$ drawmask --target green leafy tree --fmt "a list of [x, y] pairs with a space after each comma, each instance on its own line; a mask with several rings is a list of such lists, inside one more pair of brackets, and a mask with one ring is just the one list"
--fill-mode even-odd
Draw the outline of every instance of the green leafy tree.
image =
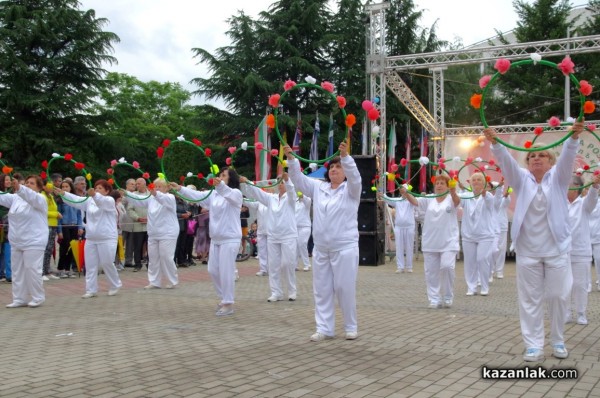
[[117, 61], [111, 56], [112, 44], [120, 40], [115, 34], [101, 30], [108, 20], [96, 17], [94, 10], [80, 10], [78, 0], [10, 0], [0, 2], [0, 128], [3, 132], [0, 144], [5, 154], [12, 154], [11, 163], [20, 168], [38, 167], [40, 159], [47, 158], [52, 151], [64, 152], [72, 151], [78, 155], [87, 151], [77, 151], [82, 142], [88, 142], [94, 139], [95, 133], [91, 127], [96, 120], [85, 111], [93, 102], [103, 84], [104, 66]]

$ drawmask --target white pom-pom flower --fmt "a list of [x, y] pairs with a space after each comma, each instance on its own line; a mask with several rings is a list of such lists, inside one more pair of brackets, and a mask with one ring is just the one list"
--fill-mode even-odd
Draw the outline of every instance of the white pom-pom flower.
[[54, 158], [56, 158], [60, 156], [58, 153], [52, 153], [51, 157], [52, 156]]
[[193, 173], [191, 172], [189, 172], [185, 175], [188, 177], [192, 177], [193, 175]]
[[482, 158], [480, 157], [478, 157], [473, 160], [476, 162], [481, 162], [482, 160]]
[[455, 156], [453, 159], [454, 162], [461, 162], [461, 158], [459, 156]]
[[484, 165], [484, 169], [487, 170], [489, 169], [489, 165], [485, 164], [487, 165]]
[[184, 135], [181, 135], [177, 137], [177, 140], [180, 141], [185, 141], [185, 139]]
[[126, 163], [126, 159], [123, 157], [122, 157], [117, 161], [120, 163]]
[[577, 120], [576, 119], [570, 116], [566, 119], [567, 124], [568, 123], [573, 123]]
[[316, 79], [313, 77], [309, 75], [307, 77], [306, 75], [305, 81], [310, 84], [314, 84], [316, 83]]
[[380, 127], [379, 125], [375, 125], [372, 127], [372, 131], [374, 134], [378, 134], [380, 131]]
[[531, 53], [530, 56], [531, 59], [534, 63], [534, 65], [538, 63], [538, 62], [542, 60], [542, 56], [540, 54], [536, 53]]
[[241, 149], [245, 151], [247, 150], [248, 144], [247, 142], [243, 142], [241, 145]]
[[419, 159], [419, 161], [420, 165], [425, 166], [429, 163], [429, 158], [425, 156], [421, 156]]
[[314, 163], [309, 163], [309, 168], [314, 171], [315, 170], [317, 170], [317, 163], [316, 163], [312, 162]]

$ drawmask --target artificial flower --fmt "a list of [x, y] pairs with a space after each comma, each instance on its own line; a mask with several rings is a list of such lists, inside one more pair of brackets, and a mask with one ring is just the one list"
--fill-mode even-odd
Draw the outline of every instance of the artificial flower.
[[248, 144], [247, 142], [243, 142], [241, 145], [241, 149], [245, 151], [247, 150]]
[[401, 166], [404, 167], [408, 164], [408, 160], [404, 158], [402, 158], [400, 162]]
[[465, 161], [465, 165], [469, 165], [470, 164], [473, 162], [473, 158], [469, 157], [467, 157]]
[[460, 162], [461, 160], [462, 159], [458, 156], [455, 156], [453, 159], [454, 162]]
[[217, 175], [219, 174], [219, 167], [215, 164], [214, 163], [211, 167], [211, 170], [212, 174]]
[[379, 134], [380, 130], [380, 126], [378, 125], [374, 125], [372, 128], [372, 132], [375, 134]]
[[284, 90], [287, 91], [293, 88], [296, 84], [296, 82], [288, 79], [284, 84]]
[[164, 149], [161, 145], [161, 147], [157, 148], [156, 152], [157, 154], [157, 156], [160, 160], [163, 157], [164, 153]]
[[369, 120], [373, 121], [377, 120], [380, 116], [380, 111], [375, 108], [373, 108], [368, 111], [367, 115], [369, 119]]
[[356, 122], [356, 117], [352, 114], [348, 114], [346, 117], [345, 123], [347, 127], [351, 128]]
[[321, 87], [325, 90], [331, 93], [335, 92], [334, 91], [334, 86], [331, 82], [325, 81], [321, 83]]
[[204, 150], [205, 156], [210, 157], [212, 154], [212, 150], [209, 148], [207, 148]]
[[288, 167], [287, 160], [284, 159], [282, 162], [282, 166], [283, 168], [287, 168]]
[[202, 174], [201, 172], [197, 174], [197, 177], [200, 179], [204, 179], [204, 177], [203, 172]]
[[[143, 178], [147, 180], [148, 179], [150, 178], [150, 174], [148, 172], [144, 172], [142, 175]], [[158, 174], [161, 179], [165, 179], [164, 176], [164, 174], [160, 173], [158, 173]], [[161, 176], [162, 174], [162, 178]]]
[[275, 118], [273, 114], [269, 114], [266, 119], [266, 123], [269, 128], [274, 128], [275, 126]]
[[576, 171], [576, 175], [580, 176], [582, 175], [584, 170], [581, 168], [577, 168]]
[[193, 175], [193, 173], [192, 172], [188, 172], [186, 175], [186, 177], [192, 177]]
[[490, 166], [494, 166], [495, 165], [495, 161], [496, 160], [492, 159], [488, 161], [488, 163]]
[[426, 166], [429, 162], [429, 158], [425, 156], [421, 156], [419, 159], [419, 163], [423, 166]]
[[430, 180], [432, 184], [435, 184], [436, 178], [435, 174], [434, 176], [431, 176]]
[[598, 169], [594, 171], [593, 174], [595, 176], [599, 175], [600, 173], [600, 169], [599, 171]]
[[[157, 175], [160, 179], [165, 180], [166, 180], [166, 178], [164, 174], [160, 172], [158, 172]], [[149, 177], [150, 177], [148, 173], [144, 173], [142, 178], [149, 179]]]
[[169, 146], [171, 142], [169, 139], [164, 139], [162, 145], [165, 148]]
[[386, 177], [388, 181], [394, 181], [395, 179], [395, 174], [391, 173], [386, 173]]
[[2, 167], [2, 170], [3, 174], [10, 174], [13, 170], [14, 169], [10, 167], [5, 165], [5, 166]]
[[588, 124], [586, 127], [586, 129], [592, 132], [595, 131], [596, 127], [596, 125], [594, 124]]
[[309, 75], [305, 78], [305, 81], [310, 84], [316, 84], [316, 79], [313, 77]]
[[231, 154], [233, 154], [236, 152], [237, 148], [234, 146], [228, 148], [228, 152]]
[[274, 94], [270, 96], [268, 100], [269, 105], [274, 108], [277, 108], [279, 104], [280, 96], [279, 94]]
[[114, 179], [110, 178], [106, 181], [111, 185], [114, 185]]
[[274, 157], [278, 156], [279, 152], [277, 149], [272, 149], [271, 151], [271, 155]]
[[92, 177], [91, 173], [87, 173], [86, 176], [85, 176], [88, 181], [91, 181]]
[[[47, 173], [44, 171], [43, 170], [40, 174], [40, 176], [42, 179], [46, 179], [47, 177]], [[3, 173], [6, 174], [10, 174], [8, 173], [4, 173], [4, 172], [5, 171], [3, 167]]]
[[534, 63], [535, 66], [540, 60], [541, 62], [542, 56], [540, 54], [536, 53], [531, 53], [530, 56], [531, 59]]
[[586, 164], [583, 166], [583, 169], [587, 171], [588, 170], [590, 169], [590, 166]]
[[256, 142], [254, 146], [256, 150], [262, 150], [264, 147], [263, 143], [261, 142]]
[[574, 73], [574, 64], [571, 60], [569, 56], [566, 56], [557, 66], [561, 71], [564, 75], [568, 76], [569, 74]]
[[341, 108], [345, 108], [346, 104], [346, 99], [342, 96], [337, 96], [336, 99], [339, 107]]
[[482, 94], [473, 94], [470, 99], [470, 105], [475, 109], [480, 109], [482, 100]]
[[180, 141], [185, 141], [185, 139], [184, 135], [179, 135], [181, 136], [177, 136], [177, 140]]
[[210, 178], [208, 179], [208, 183], [210, 186], [214, 186], [215, 184], [214, 178]]
[[114, 169], [110, 168], [106, 170], [107, 174], [112, 175], [114, 174]]
[[110, 163], [111, 167], [113, 167], [117, 164], [117, 160], [113, 159]]
[[439, 164], [438, 162], [438, 167], [443, 170], [447, 169], [446, 168], [446, 167], [445, 163], [441, 162]]
[[504, 74], [510, 69], [511, 63], [508, 59], [501, 58], [496, 61], [496, 62], [494, 66], [494, 70], [495, 68], [499, 73], [503, 75]]
[[71, 161], [73, 159], [73, 155], [69, 153], [68, 153], [64, 155], [64, 159], [67, 161]]
[[132, 164], [132, 165], [135, 169], [139, 169], [140, 167], [139, 163], [137, 161], [133, 161]]
[[457, 181], [453, 179], [451, 179], [448, 183], [448, 187], [451, 189], [455, 188], [457, 184]]
[[590, 114], [594, 112], [595, 110], [595, 106], [594, 102], [590, 101], [585, 101], [584, 105], [583, 110], [585, 114]]
[[486, 75], [482, 77], [481, 77], [479, 81], [479, 85], [482, 89], [486, 87], [489, 83], [491, 79], [491, 75]]
[[43, 160], [41, 164], [42, 168], [46, 169], [48, 167], [48, 163], [47, 160]]
[[537, 137], [538, 136], [542, 134], [543, 132], [543, 127], [538, 127], [540, 126], [536, 127], [535, 126], [534, 133]]
[[150, 183], [149, 185], [148, 183], [148, 189], [153, 190], [155, 189], [155, 185], [154, 183]]
[[54, 158], [60, 157], [61, 156], [57, 153], [52, 153], [51, 157]]
[[227, 157], [225, 161], [226, 165], [230, 166], [232, 162], [232, 158], [231, 157]]
[[185, 180], [185, 175], [184, 177], [183, 175], [179, 177], [180, 182], [183, 183]]
[[200, 140], [196, 138], [193, 138], [192, 141], [196, 146], [201, 146], [202, 144]]
[[482, 162], [482, 158], [480, 157], [478, 157], [473, 160], [476, 162]]
[[579, 90], [584, 96], [588, 96], [592, 93], [593, 89], [593, 86], [589, 84], [586, 80], [581, 80], [579, 83]]
[[489, 183], [491, 183], [491, 176], [486, 176], [485, 179], [486, 177], [486, 182]]
[[394, 163], [392, 163], [390, 167], [390, 169], [394, 172], [396, 172], [397, 171], [399, 167], [398, 168], [398, 164]]
[[532, 144], [532, 142], [528, 140], [524, 143], [524, 148], [528, 149], [531, 148]]
[[126, 163], [126, 159], [123, 157], [122, 157], [117, 161], [120, 163]]
[[561, 123], [559, 118], [555, 116], [554, 116], [550, 118], [548, 122], [550, 126], [555, 127], [561, 126], [560, 125]]
[[81, 170], [84, 169], [85, 165], [84, 164], [80, 162], [76, 162], [74, 165], [74, 166], [77, 170]]

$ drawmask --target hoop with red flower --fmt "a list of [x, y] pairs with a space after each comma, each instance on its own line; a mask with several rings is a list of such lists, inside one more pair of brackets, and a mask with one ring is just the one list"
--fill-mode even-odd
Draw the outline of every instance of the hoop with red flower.
[[[145, 179], [150, 189], [153, 188], [149, 173], [141, 169], [139, 164], [136, 160], [131, 163], [127, 162], [123, 157], [118, 160], [114, 159], [110, 163], [110, 168], [107, 169], [107, 174], [110, 176], [107, 181], [112, 185], [114, 185], [117, 189], [121, 190], [123, 189], [119, 184], [117, 176], [117, 170], [120, 168], [126, 168], [130, 170], [133, 170], [143, 178]], [[146, 196], [142, 198], [131, 196], [125, 191], [126, 197], [137, 200], [143, 200], [147, 199], [150, 195]]]
[[[92, 188], [92, 175], [85, 168], [85, 164], [74, 159], [72, 154], [68, 153], [63, 156], [57, 153], [53, 153], [51, 159], [42, 161], [41, 165], [44, 170], [40, 173], [40, 177], [45, 181], [52, 173], [52, 165], [57, 161], [64, 161], [73, 166], [85, 179], [89, 188]], [[90, 196], [86, 196], [84, 200], [75, 202], [69, 200], [63, 197], [63, 200], [74, 203], [79, 203], [87, 200]]]
[[[598, 163], [593, 165], [585, 164], [581, 167], [580, 167], [573, 171], [573, 175], [582, 177], [583, 178], [585, 174], [591, 174], [594, 176], [600, 174], [600, 163]], [[570, 188], [567, 190], [579, 190], [587, 188], [592, 185], [593, 185], [593, 181], [589, 181], [588, 183], [584, 183], [584, 185], [577, 187]], [[591, 131], [594, 136], [597, 136], [593, 131]]]
[[[336, 96], [335, 92], [335, 88], [332, 83], [325, 81], [318, 85], [316, 84], [316, 80], [308, 75], [305, 83], [299, 83], [289, 80], [284, 83], [284, 92], [281, 94], [274, 94], [269, 97], [268, 103], [273, 109], [273, 113], [268, 115], [266, 120], [267, 126], [274, 129], [281, 143], [285, 141], [282, 136], [279, 130], [278, 119], [279, 109], [280, 103], [284, 101], [294, 90], [302, 90], [313, 89], [325, 95], [339, 110], [344, 120], [344, 124], [346, 128], [348, 140], [350, 136], [352, 127], [356, 122], [356, 117], [352, 114], [347, 114], [345, 110], [346, 104], [346, 99], [342, 96]], [[323, 159], [306, 159], [297, 154], [292, 152], [294, 157], [304, 162], [321, 164], [330, 160], [339, 155], [339, 150], [330, 156]]]
[[[282, 165], [283, 169], [287, 167], [287, 160], [279, 158], [279, 150], [275, 149], [269, 150], [265, 148], [261, 142], [257, 142], [253, 145], [249, 145], [245, 142], [238, 148], [233, 146], [228, 148], [228, 152], [232, 155], [226, 159], [226, 164], [231, 167], [235, 168], [234, 162], [237, 155], [241, 152], [245, 152], [250, 149], [250, 150], [254, 150], [255, 154], [266, 153], [273, 158]], [[272, 184], [260, 185], [261, 188], [271, 188], [276, 186], [282, 183], [283, 179], [279, 178]], [[257, 184], [249, 181], [247, 182], [253, 185]]]
[[[579, 92], [580, 109], [577, 119], [582, 121], [585, 114], [593, 113], [595, 110], [595, 103], [586, 99], [592, 93], [593, 88], [587, 81], [583, 80], [579, 81], [574, 75], [574, 64], [568, 56], [563, 59], [559, 64], [541, 59], [540, 54], [530, 54], [530, 59], [518, 61], [513, 63], [507, 59], [498, 59], [493, 67], [498, 71], [492, 75], [483, 76], [479, 81], [479, 85], [483, 92], [474, 94], [470, 100], [471, 106], [479, 111], [481, 121], [485, 129], [489, 127], [485, 115], [485, 99], [489, 89], [495, 81], [508, 72], [511, 68], [530, 65], [541, 65], [555, 69], [561, 72], [570, 79]], [[509, 148], [514, 150], [530, 152], [548, 150], [561, 144], [572, 135], [571, 131], [559, 140], [544, 146], [534, 146], [535, 142], [542, 133], [549, 130], [554, 130], [561, 126], [569, 126], [573, 123], [562, 121], [557, 117], [553, 116], [546, 123], [534, 128], [535, 137], [531, 140], [526, 141], [523, 146], [514, 146], [496, 137], [497, 142]]]
[[[204, 179], [210, 187], [206, 195], [198, 199], [187, 198], [178, 191], [174, 191], [174, 194], [188, 202], [199, 202], [204, 200], [210, 196], [214, 189], [213, 178], [219, 174], [219, 169], [217, 165], [213, 163], [211, 159], [212, 151], [210, 148], [204, 148], [200, 140], [194, 137], [191, 141], [186, 140], [183, 136], [178, 136], [176, 140], [164, 139], [160, 147], [157, 148], [157, 155], [160, 161], [161, 172], [167, 182], [177, 180], [168, 177], [165, 165], [165, 159], [169, 153], [174, 152], [174, 146], [184, 145], [189, 148], [193, 148], [203, 155], [208, 164], [210, 170], [205, 177], [203, 172], [196, 172], [196, 177], [200, 179]], [[181, 185], [187, 177], [180, 175], [179, 182]], [[195, 175], [191, 171], [186, 174], [189, 175]]]

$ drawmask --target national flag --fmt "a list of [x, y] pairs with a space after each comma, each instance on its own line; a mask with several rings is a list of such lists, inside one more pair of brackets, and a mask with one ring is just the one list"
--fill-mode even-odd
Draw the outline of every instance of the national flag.
[[300, 112], [298, 110], [297, 117], [297, 124], [294, 136], [292, 147], [293, 152], [298, 155], [301, 155], [301, 149], [300, 144], [301, 146], [302, 132], [302, 124]]
[[[388, 161], [388, 165], [387, 169], [389, 173], [394, 173], [392, 170], [392, 166], [395, 162], [395, 154], [397, 143], [395, 125], [395, 123], [393, 123], [390, 129], [389, 137], [388, 142], [388, 151], [387, 155]], [[390, 191], [394, 191], [395, 187], [395, 180], [387, 180], [387, 188], [388, 192]]]
[[262, 143], [264, 150], [255, 149], [255, 177], [257, 181], [261, 181], [270, 179], [271, 171], [270, 137], [269, 136], [268, 127], [266, 124], [266, 115], [257, 127], [254, 135], [255, 143]]
[[334, 150], [334, 123], [332, 114], [330, 113], [329, 123], [328, 142], [328, 146], [326, 154], [326, 158], [332, 156], [335, 151]]
[[315, 121], [315, 125], [311, 142], [309, 159], [312, 160], [317, 160], [319, 159], [318, 150], [318, 140], [320, 132], [319, 116], [317, 112]]
[[[420, 141], [420, 156], [428, 156], [428, 145], [427, 141], [428, 139], [426, 129], [422, 129]], [[423, 166], [420, 170], [420, 181], [419, 188], [421, 193], [426, 192], [427, 184], [427, 167]]]

